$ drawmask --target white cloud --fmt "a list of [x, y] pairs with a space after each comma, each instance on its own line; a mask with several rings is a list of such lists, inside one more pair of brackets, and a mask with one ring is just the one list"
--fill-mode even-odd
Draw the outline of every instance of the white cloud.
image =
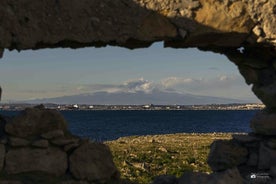
[[162, 92], [175, 92], [184, 94], [188, 93], [196, 95], [211, 96], [231, 98], [242, 99], [255, 99], [254, 94], [251, 92], [250, 87], [245, 84], [244, 79], [240, 76], [236, 75], [230, 76], [223, 75], [213, 78], [192, 78], [178, 77], [174, 76], [163, 79], [159, 82], [148, 81], [143, 78], [127, 80], [121, 84], [94, 84], [76, 85], [75, 88], [65, 87], [61, 87], [51, 91], [47, 91], [47, 94], [43, 91], [37, 89], [34, 91], [21, 91], [21, 96], [26, 96], [31, 93], [35, 95], [38, 94], [42, 94], [43, 97], [48, 96], [52, 97], [56, 96], [60, 96], [78, 94], [89, 94], [98, 92], [117, 93], [125, 92], [126, 93], [134, 93], [143, 92], [148, 94], [159, 91]]
[[124, 90], [124, 91], [129, 92], [136, 93], [134, 92], [142, 91], [148, 93], [149, 93], [155, 88], [155, 84], [154, 83], [147, 80], [145, 80], [142, 78], [138, 79], [135, 79], [129, 80], [125, 82], [124, 82], [123, 86], [121, 86]]
[[245, 84], [244, 80], [241, 76], [235, 75], [222, 75], [214, 78], [192, 78], [178, 77], [174, 76], [163, 79], [159, 82], [148, 81], [143, 78], [127, 80], [121, 84], [101, 84], [83, 85], [78, 88], [79, 93], [91, 93], [98, 92], [119, 93], [121, 92], [132, 93], [142, 92], [147, 93], [151, 93], [155, 90], [166, 92], [172, 91], [180, 93], [188, 93], [197, 95], [214, 96], [221, 97], [242, 98], [240, 99], [255, 98], [249, 87]]
[[166, 90], [166, 88], [170, 88], [179, 86], [183, 86], [187, 84], [196, 83], [203, 79], [199, 79], [185, 78], [177, 77], [171, 77], [161, 80], [161, 84]]

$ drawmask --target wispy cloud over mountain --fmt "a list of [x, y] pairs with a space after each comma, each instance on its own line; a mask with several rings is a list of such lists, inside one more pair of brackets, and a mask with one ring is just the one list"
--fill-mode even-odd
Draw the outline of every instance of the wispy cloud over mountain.
[[[84, 103], [91, 104], [89, 103], [98, 104], [143, 104], [147, 103], [160, 104], [199, 104], [222, 103], [236, 103], [249, 102], [251, 99], [244, 99], [241, 97], [236, 99], [231, 97], [228, 93], [234, 90], [240, 88], [238, 79], [234, 76], [217, 76], [219, 77], [208, 80], [201, 78], [193, 78], [171, 77], [163, 79], [159, 82], [148, 81], [143, 78], [127, 80], [121, 84], [116, 85], [114, 84], [101, 84], [81, 85], [76, 87], [79, 94], [47, 99], [40, 99], [34, 100], [31, 102], [43, 103], [47, 102], [60, 103]], [[240, 94], [247, 93], [239, 90]], [[226, 96], [222, 96], [224, 92]]]

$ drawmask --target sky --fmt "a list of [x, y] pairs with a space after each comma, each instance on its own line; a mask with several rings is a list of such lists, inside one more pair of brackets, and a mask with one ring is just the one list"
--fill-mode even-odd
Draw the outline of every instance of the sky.
[[63, 49], [65, 48], [36, 50], [18, 52], [5, 50], [3, 58], [0, 61], [0, 84], [3, 89], [2, 102], [13, 102], [41, 98], [49, 98], [80, 94], [89, 94], [97, 92], [102, 92], [115, 93], [123, 90], [129, 92], [144, 91], [148, 93], [157, 88], [161, 91], [174, 91], [179, 93], [229, 98], [259, 102], [251, 91], [251, 87], [245, 84], [244, 80], [239, 73], [236, 66], [232, 63], [223, 55], [200, 51], [194, 48], [186, 49], [179, 49], [163, 48], [162, 42], [154, 44], [149, 48], [131, 50], [124, 48], [110, 46], [101, 48]]

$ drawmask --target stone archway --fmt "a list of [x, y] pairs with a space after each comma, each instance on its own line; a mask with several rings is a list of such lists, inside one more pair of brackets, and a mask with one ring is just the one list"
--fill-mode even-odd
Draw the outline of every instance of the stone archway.
[[[176, 1], [164, 0], [55, 0], [38, 1], [34, 0], [1, 0], [0, 5], [0, 55], [2, 56], [5, 49], [18, 50], [48, 48], [65, 47], [76, 48], [90, 46], [100, 47], [107, 45], [116, 45], [131, 48], [147, 47], [156, 41], [164, 41], [166, 47], [184, 48], [191, 47], [197, 47], [203, 50], [217, 52], [225, 55], [236, 64], [247, 83], [253, 85], [252, 90], [261, 101], [266, 105], [266, 109], [255, 117], [251, 123], [253, 135], [242, 137], [236, 137], [232, 142], [218, 142], [213, 144], [212, 154], [210, 156], [209, 163], [215, 171], [227, 170], [236, 166], [245, 178], [251, 170], [271, 172], [272, 177], [276, 178], [276, 153], [275, 149], [276, 123], [276, 51], [276, 2], [264, 0], [225, 0], [221, 1], [211, 0], [180, 0]], [[248, 150], [243, 156], [236, 156], [226, 150]], [[217, 159], [217, 155], [222, 155], [221, 160]], [[243, 47], [243, 52], [237, 49]], [[223, 165], [226, 167], [216, 167]]]

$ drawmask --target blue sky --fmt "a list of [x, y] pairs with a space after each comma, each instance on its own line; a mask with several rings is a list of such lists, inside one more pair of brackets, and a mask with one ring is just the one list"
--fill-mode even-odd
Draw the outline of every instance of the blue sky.
[[197, 95], [201, 95], [250, 100], [254, 103], [258, 101], [244, 81], [233, 63], [229, 62], [225, 56], [208, 52], [203, 52], [196, 49], [179, 49], [163, 48], [162, 43], [155, 43], [149, 48], [132, 50], [116, 47], [72, 49], [46, 49], [34, 51], [23, 51], [19, 53], [16, 51], [5, 51], [4, 56], [0, 61], [0, 84], [3, 89], [2, 102], [11, 102], [19, 100], [23, 100], [39, 98], [48, 98], [69, 95], [88, 93], [92, 93], [100, 91], [113, 92], [118, 92], [122, 86], [126, 86], [126, 84], [137, 85], [135, 88], [149, 92], [153, 88], [158, 88], [161, 90], [172, 90], [182, 93], [189, 93]]

